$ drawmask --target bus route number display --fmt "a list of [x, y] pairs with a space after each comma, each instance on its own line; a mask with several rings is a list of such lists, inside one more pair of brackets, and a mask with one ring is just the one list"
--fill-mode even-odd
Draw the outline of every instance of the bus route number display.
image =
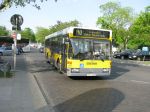
[[110, 32], [109, 31], [95, 30], [83, 29], [79, 29], [75, 28], [73, 32], [74, 37], [75, 36], [79, 36], [90, 37], [105, 38], [109, 38], [110, 36]]

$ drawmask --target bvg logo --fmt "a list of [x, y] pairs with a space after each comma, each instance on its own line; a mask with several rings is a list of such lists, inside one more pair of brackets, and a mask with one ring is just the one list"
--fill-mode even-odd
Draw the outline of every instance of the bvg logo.
[[97, 63], [95, 62], [87, 62], [87, 65], [97, 65]]

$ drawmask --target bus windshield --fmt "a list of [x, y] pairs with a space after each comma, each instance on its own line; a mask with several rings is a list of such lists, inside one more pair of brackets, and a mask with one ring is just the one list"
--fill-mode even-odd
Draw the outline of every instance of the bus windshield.
[[110, 42], [105, 40], [101, 40], [85, 39], [81, 38], [83, 39], [71, 39], [71, 41], [73, 52], [73, 57], [74, 59], [87, 60], [105, 60], [110, 59], [111, 56], [110, 51]]

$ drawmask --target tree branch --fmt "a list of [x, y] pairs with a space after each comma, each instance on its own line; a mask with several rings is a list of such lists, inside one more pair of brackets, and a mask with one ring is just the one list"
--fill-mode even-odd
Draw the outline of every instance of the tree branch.
[[[0, 11], [4, 9], [8, 6], [11, 7], [13, 3], [14, 4], [17, 6], [22, 6], [23, 8], [26, 4], [30, 4], [31, 2], [36, 4], [32, 5], [38, 9], [40, 9], [40, 5], [39, 7], [35, 2], [38, 0], [3, 0], [3, 1], [0, 5]], [[42, 3], [44, 0], [41, 0], [41, 4]], [[54, 0], [56, 2], [59, 0]], [[48, 0], [45, 0], [46, 1]]]
[[10, 5], [11, 1], [12, 0], [4, 0], [0, 5], [0, 11], [3, 9], [8, 6], [9, 3]]

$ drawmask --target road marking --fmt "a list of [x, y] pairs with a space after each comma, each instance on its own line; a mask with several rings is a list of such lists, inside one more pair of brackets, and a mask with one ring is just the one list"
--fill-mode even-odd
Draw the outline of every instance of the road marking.
[[143, 81], [133, 80], [129, 80], [132, 82], [143, 84], [150, 84], [150, 82]]

